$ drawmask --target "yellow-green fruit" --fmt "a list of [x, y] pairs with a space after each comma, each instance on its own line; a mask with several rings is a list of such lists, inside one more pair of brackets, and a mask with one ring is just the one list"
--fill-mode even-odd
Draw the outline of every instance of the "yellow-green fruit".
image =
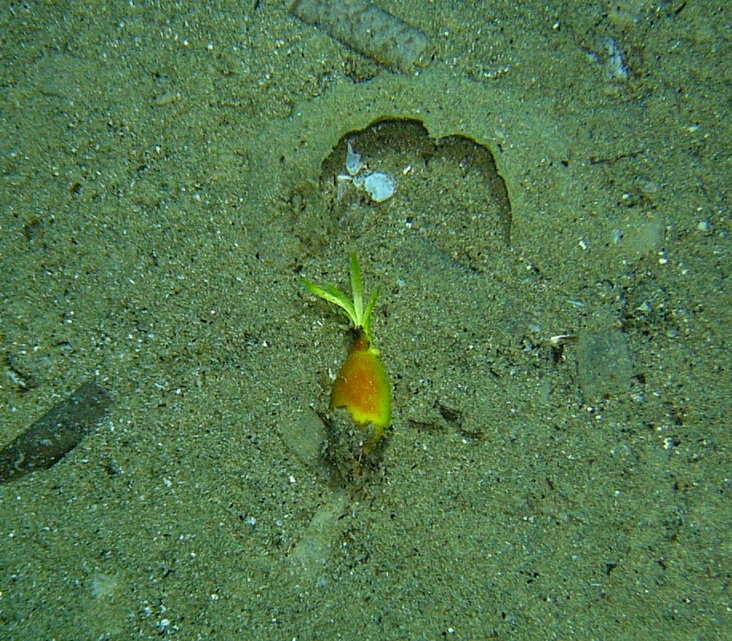
[[371, 345], [363, 330], [359, 328], [349, 354], [336, 379], [333, 386], [330, 405], [332, 409], [345, 408], [357, 425], [367, 428], [370, 423], [373, 427], [373, 437], [371, 445], [377, 443], [391, 419], [391, 390], [386, 372], [381, 362], [378, 350]]

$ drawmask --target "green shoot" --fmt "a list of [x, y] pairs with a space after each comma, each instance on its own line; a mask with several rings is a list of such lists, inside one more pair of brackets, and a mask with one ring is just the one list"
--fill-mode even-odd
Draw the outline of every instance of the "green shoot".
[[355, 328], [363, 330], [367, 340], [371, 343], [371, 319], [373, 311], [379, 292], [379, 288], [372, 294], [364, 309], [363, 298], [363, 287], [360, 269], [355, 252], [350, 259], [350, 277], [352, 294], [351, 298], [333, 285], [327, 284], [321, 287], [303, 279], [302, 284], [313, 294], [337, 306], [342, 309]]

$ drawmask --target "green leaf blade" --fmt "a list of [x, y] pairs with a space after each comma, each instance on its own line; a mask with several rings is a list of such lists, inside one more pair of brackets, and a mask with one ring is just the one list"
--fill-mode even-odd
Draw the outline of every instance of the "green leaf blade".
[[353, 299], [353, 305], [356, 316], [356, 326], [362, 326], [363, 322], [363, 287], [360, 269], [356, 253], [352, 253], [350, 260], [351, 287]]
[[301, 279], [303, 286], [316, 296], [341, 308], [346, 314], [351, 322], [357, 325], [357, 320], [356, 311], [352, 302], [341, 290], [329, 284], [327, 284], [322, 287], [304, 279]]

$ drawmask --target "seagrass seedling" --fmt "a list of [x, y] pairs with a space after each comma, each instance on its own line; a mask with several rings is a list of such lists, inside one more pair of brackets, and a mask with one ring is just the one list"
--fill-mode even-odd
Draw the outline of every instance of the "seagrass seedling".
[[365, 306], [361, 273], [356, 254], [352, 254], [350, 260], [351, 297], [331, 284], [320, 286], [303, 279], [302, 284], [313, 294], [337, 306], [342, 310], [353, 325], [354, 337], [348, 356], [334, 381], [330, 399], [330, 409], [346, 409], [358, 427], [371, 432], [365, 444], [366, 451], [374, 447], [391, 421], [391, 387], [378, 350], [374, 345], [371, 333], [372, 314], [379, 294], [378, 288], [369, 298]]

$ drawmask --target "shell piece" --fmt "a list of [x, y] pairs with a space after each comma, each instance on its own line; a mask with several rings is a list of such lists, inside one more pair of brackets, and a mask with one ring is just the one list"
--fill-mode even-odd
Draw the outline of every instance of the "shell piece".
[[396, 190], [396, 182], [394, 178], [388, 174], [381, 172], [374, 172], [365, 177], [363, 183], [363, 187], [370, 196], [372, 200], [379, 203], [383, 202], [393, 196]]
[[350, 176], [354, 177], [360, 172], [363, 167], [363, 163], [361, 161], [361, 154], [354, 151], [354, 150], [350, 141], [347, 142], [346, 168]]

